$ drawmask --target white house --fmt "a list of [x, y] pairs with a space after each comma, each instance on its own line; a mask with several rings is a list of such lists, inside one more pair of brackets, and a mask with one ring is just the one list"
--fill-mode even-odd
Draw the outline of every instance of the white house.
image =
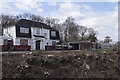
[[4, 39], [3, 44], [5, 40], [9, 41], [6, 43], [11, 43], [7, 45], [10, 46], [14, 47], [14, 50], [35, 50], [37, 49], [42, 50], [53, 48], [56, 43], [59, 42], [60, 38], [59, 33], [60, 32], [47, 25], [43, 23], [33, 21], [24, 19], [22, 19], [16, 23], [16, 25], [9, 26], [4, 28], [3, 31], [3, 35], [6, 36], [13, 38], [11, 39], [13, 40]]

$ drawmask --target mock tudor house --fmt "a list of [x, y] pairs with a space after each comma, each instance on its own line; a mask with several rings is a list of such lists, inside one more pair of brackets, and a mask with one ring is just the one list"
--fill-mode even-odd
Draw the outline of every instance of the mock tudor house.
[[3, 42], [2, 47], [3, 50], [9, 50], [10, 46], [14, 47], [13, 48], [13, 50], [17, 51], [17, 50], [21, 51], [19, 50], [44, 50], [48, 49], [53, 48], [56, 43], [60, 41], [59, 31], [58, 31], [47, 25], [43, 23], [39, 22], [32, 21], [30, 20], [23, 19], [19, 20], [16, 24], [16, 25], [9, 26], [4, 28], [3, 31], [3, 37], [10, 37], [8, 38], [2, 39]]

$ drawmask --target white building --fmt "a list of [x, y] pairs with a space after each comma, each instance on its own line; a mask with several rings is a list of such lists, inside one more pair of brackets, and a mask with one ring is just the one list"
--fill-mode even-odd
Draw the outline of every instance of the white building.
[[53, 48], [56, 43], [59, 42], [60, 38], [59, 33], [60, 32], [43, 23], [37, 22], [32, 21], [24, 19], [20, 19], [22, 20], [18, 21], [16, 25], [10, 26], [7, 27], [3, 29], [3, 35], [5, 36], [12, 37], [12, 39], [10, 42], [10, 40], [4, 39], [3, 44], [5, 40], [6, 40], [9, 42], [7, 43], [12, 42], [9, 44], [7, 45], [9, 46], [10, 44], [13, 48], [14, 46], [14, 50], [34, 50], [38, 49], [40, 50], [44, 50], [48, 48], [51, 49], [49, 48]]

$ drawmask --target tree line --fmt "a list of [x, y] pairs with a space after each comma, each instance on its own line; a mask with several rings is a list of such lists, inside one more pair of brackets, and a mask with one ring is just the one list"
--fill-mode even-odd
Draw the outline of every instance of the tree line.
[[48, 17], [44, 17], [29, 13], [24, 13], [22, 14], [21, 14], [14, 16], [1, 14], [2, 18], [1, 25], [2, 23], [3, 28], [7, 26], [14, 25], [21, 19], [26, 19], [38, 22], [44, 23], [59, 31], [60, 33], [60, 39], [63, 41], [75, 41], [86, 40], [90, 40], [91, 42], [95, 42], [97, 40], [96, 33], [97, 35], [97, 31], [96, 31], [92, 28], [87, 28], [86, 26], [78, 25], [79, 24], [75, 23], [75, 19], [72, 17], [67, 17], [63, 23], [60, 23], [59, 19]]

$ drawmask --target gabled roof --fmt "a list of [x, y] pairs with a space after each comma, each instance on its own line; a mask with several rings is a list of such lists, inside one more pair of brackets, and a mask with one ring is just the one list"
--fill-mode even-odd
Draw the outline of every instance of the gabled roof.
[[45, 24], [40, 22], [36, 22], [31, 20], [22, 19], [20, 20], [19, 20], [15, 26], [19, 26], [30, 27], [37, 27], [47, 29], [58, 31], [53, 28]]

